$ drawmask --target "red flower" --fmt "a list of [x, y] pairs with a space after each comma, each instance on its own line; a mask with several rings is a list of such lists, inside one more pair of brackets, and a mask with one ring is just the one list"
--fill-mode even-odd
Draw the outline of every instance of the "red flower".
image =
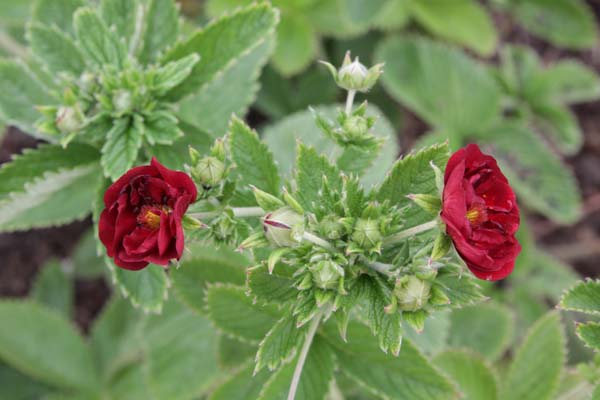
[[170, 259], [181, 257], [184, 247], [184, 235], [182, 225], [182, 219], [190, 203], [195, 201], [197, 194], [196, 186], [187, 174], [166, 168], [153, 158], [150, 165], [132, 168], [108, 188], [104, 196], [105, 208], [99, 218], [99, 238], [106, 248], [108, 254], [119, 267], [130, 270], [141, 270], [150, 263], [167, 265]]
[[447, 233], [451, 238], [457, 251], [464, 260], [471, 271], [480, 279], [493, 280], [503, 279], [512, 272], [516, 258], [522, 248], [514, 236], [521, 222], [515, 195], [506, 178], [500, 170], [494, 158], [481, 152], [477, 145], [471, 144], [451, 155], [445, 170], [445, 183], [441, 216], [446, 225]]

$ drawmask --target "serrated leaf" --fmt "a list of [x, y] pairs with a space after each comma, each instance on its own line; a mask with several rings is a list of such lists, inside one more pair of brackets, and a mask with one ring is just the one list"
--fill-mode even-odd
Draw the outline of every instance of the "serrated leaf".
[[38, 134], [34, 125], [41, 116], [34, 107], [38, 105], [54, 104], [54, 101], [47, 92], [45, 87], [36, 78], [28, 67], [19, 61], [5, 60], [0, 60], [0, 94], [0, 113], [4, 122], [18, 127], [25, 132], [35, 136], [42, 137], [43, 135]]
[[330, 163], [326, 157], [318, 153], [314, 147], [306, 147], [303, 143], [299, 143], [297, 152], [296, 171], [295, 180], [297, 188], [295, 194], [302, 206], [307, 210], [313, 210], [318, 207], [322, 199], [321, 191], [324, 177], [326, 178], [330, 188], [335, 191], [339, 191], [342, 186], [342, 181], [340, 172], [335, 166]]
[[[317, 127], [314, 117], [314, 113], [310, 111], [302, 111], [291, 115], [268, 127], [264, 132], [264, 139], [272, 150], [282, 172], [287, 176], [291, 176], [298, 156], [297, 151], [297, 142], [301, 142], [306, 146], [314, 146], [321, 154], [327, 154], [332, 162], [340, 157], [342, 150]], [[372, 129], [374, 134], [378, 138], [384, 139], [384, 143], [378, 157], [361, 178], [361, 182], [368, 187], [380, 182], [383, 177], [383, 173], [397, 158], [399, 149], [395, 131], [386, 117], [376, 106], [369, 104], [367, 108], [366, 114], [378, 118]], [[337, 106], [320, 106], [314, 109], [316, 113], [326, 118], [334, 119], [339, 111]]]
[[124, 297], [128, 298], [135, 307], [141, 308], [144, 312], [161, 313], [163, 304], [168, 295], [169, 281], [163, 267], [152, 264], [141, 270], [137, 271], [126, 270], [118, 267], [113, 263], [111, 259], [106, 258], [105, 261], [112, 273], [113, 280], [120, 290]]
[[62, 169], [69, 169], [97, 162], [99, 158], [99, 153], [95, 148], [83, 144], [73, 143], [65, 149], [57, 145], [42, 144], [35, 149], [27, 149], [22, 154], [13, 156], [13, 158], [10, 162], [4, 163], [0, 169], [0, 201], [4, 201], [10, 199], [10, 193], [25, 192], [25, 184], [43, 177], [44, 174], [50, 172], [57, 172]]
[[78, 78], [85, 69], [85, 61], [80, 51], [77, 47], [72, 39], [66, 34], [62, 32], [55, 27], [51, 28], [43, 25], [35, 24], [29, 27], [28, 33], [28, 37], [32, 53], [43, 63], [47, 66], [52, 73], [67, 72]]
[[304, 70], [315, 57], [318, 47], [318, 38], [310, 23], [309, 19], [301, 13], [285, 15], [277, 28], [277, 45], [273, 57], [273, 67], [285, 76], [290, 76], [298, 73]]
[[193, 68], [200, 60], [200, 56], [197, 54], [190, 54], [190, 55], [169, 63], [157, 69], [153, 77], [152, 87], [161, 95], [179, 84], [189, 76]]
[[126, 43], [129, 43], [130, 38], [133, 36], [138, 24], [143, 24], [144, 20], [138, 20], [137, 13], [142, 12], [143, 14], [143, 10], [138, 10], [141, 5], [137, 0], [102, 0], [100, 3], [100, 15], [108, 27], [112, 29], [114, 28], [118, 36], [119, 37], [124, 39]]
[[427, 355], [437, 354], [447, 347], [451, 324], [449, 311], [437, 311], [428, 316], [424, 325], [423, 331], [419, 333], [413, 329], [406, 323], [403, 324], [405, 338]]
[[465, 400], [496, 400], [498, 397], [498, 391], [496, 379], [494, 372], [484, 359], [474, 353], [464, 350], [449, 350], [435, 356], [433, 362], [452, 378], [451, 379], [458, 384], [459, 389], [463, 395], [461, 398]]
[[588, 280], [579, 282], [573, 287], [566, 292], [560, 300], [559, 307], [565, 310], [582, 312], [592, 314], [600, 314], [600, 281], [588, 279]]
[[2, 301], [0, 305], [0, 319], [11, 322], [0, 325], [0, 357], [9, 364], [19, 370], [43, 382], [56, 386], [87, 391], [93, 391], [98, 388], [97, 374], [89, 347], [66, 319], [56, 312], [31, 302]]
[[[331, 347], [327, 344], [325, 340], [319, 337], [315, 337], [308, 353], [304, 367], [301, 374], [295, 398], [297, 400], [323, 400], [328, 393], [331, 382], [333, 378], [334, 367], [333, 354]], [[274, 373], [267, 381], [262, 389], [260, 394], [256, 399], [263, 400], [287, 400], [290, 385], [296, 365], [295, 359]]]
[[10, 197], [0, 203], [0, 231], [10, 231], [59, 225], [83, 218], [91, 211], [92, 201], [94, 197], [94, 191], [100, 175], [98, 164], [92, 163], [45, 174], [25, 184], [22, 192], [13, 193]]
[[386, 62], [386, 72], [381, 79], [384, 87], [390, 95], [414, 111], [429, 123], [437, 128], [464, 135], [488, 126], [500, 116], [500, 93], [495, 83], [485, 68], [459, 51], [428, 39], [417, 37], [400, 38], [390, 37], [382, 42], [377, 49], [375, 57], [377, 61]]
[[[565, 339], [559, 316], [556, 312], [550, 312], [538, 320], [530, 330], [523, 342], [517, 350], [515, 357], [511, 365], [504, 383], [500, 398], [507, 400], [517, 399], [528, 400], [537, 400], [552, 399], [558, 385], [566, 357]], [[545, 382], [541, 386], [539, 382]]]
[[170, 271], [174, 291], [181, 301], [198, 313], [205, 313], [205, 305], [207, 285], [215, 283], [229, 283], [242, 286], [245, 281], [245, 269], [251, 262], [242, 254], [225, 248], [215, 249], [211, 247], [192, 247], [193, 256], [184, 260], [180, 263], [179, 268], [175, 268]]
[[423, 194], [438, 195], [435, 179], [435, 173], [430, 163], [434, 163], [439, 169], [444, 170], [449, 156], [448, 144], [441, 144], [432, 146], [410, 154], [396, 162], [379, 188], [376, 195], [378, 202], [389, 201], [391, 205], [402, 207], [408, 206], [405, 215], [404, 229], [432, 220], [434, 216], [426, 212], [405, 196], [409, 194]]
[[180, 29], [180, 18], [176, 2], [172, 0], [147, 0], [147, 9], [145, 18], [146, 24], [143, 36], [142, 45], [138, 56], [141, 61], [148, 64], [157, 59], [159, 55], [177, 40]]
[[480, 287], [475, 279], [470, 274], [463, 272], [462, 267], [454, 265], [449, 265], [440, 269], [436, 278], [436, 283], [440, 284], [445, 294], [450, 300], [450, 307], [460, 307], [480, 302], [485, 298]]
[[113, 65], [120, 68], [124, 65], [127, 56], [127, 52], [124, 43], [120, 41], [116, 33], [110, 30], [95, 10], [88, 8], [81, 8], [74, 14], [74, 25], [79, 45], [89, 65], [98, 69], [105, 65]]
[[181, 169], [184, 164], [189, 163], [189, 147], [192, 147], [201, 153], [207, 153], [212, 145], [214, 140], [208, 133], [189, 123], [183, 121], [179, 121], [179, 129], [185, 134], [170, 145], [163, 145], [157, 144], [146, 149], [151, 156], [155, 156], [162, 164], [171, 169]]
[[219, 18], [184, 41], [178, 44], [167, 53], [165, 61], [170, 61], [182, 58], [190, 54], [197, 53], [203, 57], [203, 62], [197, 64], [188, 78], [170, 92], [169, 97], [174, 100], [193, 93], [204, 85], [210, 82], [230, 65], [234, 60], [263, 43], [265, 39], [271, 35], [278, 21], [278, 14], [270, 5], [260, 4], [241, 9], [230, 15]]
[[525, 2], [516, 2], [514, 13], [518, 20], [527, 30], [559, 47], [576, 48], [574, 49], [592, 48], [597, 42], [597, 29], [592, 10], [581, 0], [554, 0], [550, 2], [543, 0], [529, 0]]
[[256, 358], [255, 373], [266, 367], [272, 371], [278, 368], [281, 364], [285, 364], [295, 355], [297, 350], [304, 342], [308, 328], [306, 324], [301, 327], [296, 327], [296, 319], [292, 314], [287, 314], [274, 324], [260, 343]]
[[70, 320], [74, 299], [74, 283], [72, 274], [65, 270], [65, 266], [61, 265], [58, 261], [53, 260], [44, 264], [34, 282], [30, 295], [34, 300], [45, 306], [58, 312], [66, 318]]
[[264, 337], [271, 328], [280, 318], [280, 313], [275, 307], [253, 304], [252, 299], [245, 294], [244, 288], [240, 287], [219, 285], [209, 287], [207, 291], [207, 300], [206, 298], [208, 316], [213, 322], [216, 327], [232, 337], [247, 341], [253, 343], [257, 343], [264, 338]]
[[[174, 141], [183, 136], [183, 134], [178, 125], [177, 119], [171, 114], [165, 111], [160, 112], [155, 112], [143, 121], [143, 137], [152, 145], [158, 144], [165, 145], [172, 144]], [[178, 168], [181, 168], [181, 164]]]
[[277, 195], [280, 189], [280, 180], [277, 166], [273, 160], [273, 156], [265, 143], [261, 142], [256, 132], [248, 127], [242, 120], [234, 117], [231, 122], [229, 128], [229, 141], [231, 148], [231, 156], [236, 165], [234, 174], [238, 179], [240, 185], [245, 191], [249, 190], [250, 184], [270, 194]]
[[329, 325], [323, 332], [327, 340], [334, 348], [339, 364], [343, 365], [342, 372], [353, 380], [357, 382], [374, 396], [392, 399], [428, 400], [433, 399], [439, 400], [456, 398], [456, 394], [452, 384], [431, 365], [409, 341], [404, 342], [399, 356], [386, 355], [379, 350], [376, 342], [372, 337], [367, 327], [355, 322], [351, 322], [348, 331], [348, 344], [340, 340], [336, 327]]
[[263, 67], [272, 51], [274, 39], [270, 37], [260, 45], [238, 58], [234, 64], [230, 66], [221, 74], [202, 87], [199, 91], [183, 100], [180, 105], [180, 114], [186, 121], [191, 122], [215, 136], [221, 135], [227, 129], [227, 125], [232, 114], [244, 116], [253, 102], [260, 85], [257, 81]]
[[514, 330], [514, 322], [513, 317], [508, 309], [504, 306], [494, 303], [484, 303], [453, 310], [450, 316], [451, 323], [449, 331], [448, 346], [459, 348], [469, 348], [482, 355], [491, 361], [495, 361], [501, 357], [510, 345]]
[[233, 339], [225, 335], [221, 335], [218, 340], [218, 363], [221, 368], [230, 369], [239, 367], [254, 359], [257, 350], [255, 346], [249, 344], [238, 340]]
[[252, 297], [261, 302], [270, 302], [281, 305], [296, 298], [298, 294], [298, 290], [294, 286], [294, 280], [292, 277], [296, 269], [288, 264], [280, 263], [275, 266], [273, 273], [269, 273], [267, 266], [263, 264], [253, 267], [247, 270], [247, 286]]
[[410, 2], [409, 9], [414, 18], [430, 32], [442, 38], [473, 50], [483, 55], [490, 55], [494, 51], [498, 39], [493, 22], [483, 6], [472, 0], [456, 0], [449, 2], [445, 0], [419, 0]]
[[142, 144], [142, 133], [138, 131], [128, 118], [123, 118], [116, 121], [111, 129], [107, 134], [106, 142], [102, 148], [102, 155], [101, 162], [105, 176], [110, 178], [115, 181], [130, 168], [132, 167], [137, 158], [138, 152]]
[[528, 128], [522, 126], [517, 122], [509, 122], [501, 124], [481, 134], [482, 146], [485, 152], [492, 154], [497, 160], [503, 172], [519, 196], [519, 201], [531, 208], [542, 213], [554, 221], [567, 224], [577, 220], [581, 209], [581, 196], [575, 180], [571, 172]]
[[581, 324], [577, 326], [576, 332], [578, 337], [588, 346], [596, 350], [596, 351], [600, 351], [600, 323], [594, 322], [588, 322], [590, 323]]
[[224, 382], [209, 396], [209, 400], [240, 400], [257, 399], [264, 385], [269, 378], [269, 372], [264, 370], [256, 375], [253, 374], [254, 366], [250, 363], [249, 365], [230, 377]]
[[63, 0], [59, 1], [53, 0], [36, 0], [34, 3], [31, 14], [31, 21], [41, 23], [50, 27], [54, 25], [64, 32], [73, 33], [72, 17], [77, 9], [85, 5], [85, 0]]
[[165, 304], [164, 313], [159, 316], [151, 316], [147, 321], [142, 338], [147, 360], [146, 378], [152, 393], [159, 399], [182, 400], [196, 398], [211, 385], [218, 375], [217, 352], [217, 335], [207, 318], [196, 314], [173, 300]]
[[379, 155], [382, 146], [377, 145], [370, 148], [366, 148], [350, 145], [345, 148], [343, 152], [337, 160], [337, 166], [346, 173], [358, 176], [362, 176], [365, 171], [375, 164], [373, 163]]

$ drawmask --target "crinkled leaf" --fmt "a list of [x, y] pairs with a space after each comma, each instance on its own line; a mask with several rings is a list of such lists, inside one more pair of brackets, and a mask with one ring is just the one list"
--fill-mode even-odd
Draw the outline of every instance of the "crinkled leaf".
[[416, 332], [407, 322], [403, 323], [404, 333], [404, 337], [417, 347], [427, 355], [439, 353], [447, 347], [451, 324], [450, 317], [450, 311], [437, 311], [428, 316], [425, 322], [424, 327], [422, 332]]
[[330, 188], [335, 191], [341, 189], [342, 183], [340, 172], [337, 167], [331, 164], [326, 157], [318, 153], [314, 147], [306, 147], [303, 143], [299, 143], [297, 152], [296, 171], [295, 182], [296, 180], [296, 190], [295, 195], [303, 207], [307, 210], [312, 210], [321, 205], [322, 199], [320, 192], [322, 188], [324, 178], [326, 178]]
[[292, 276], [296, 269], [288, 264], [280, 263], [275, 266], [273, 273], [269, 273], [267, 265], [263, 264], [253, 267], [247, 270], [247, 287], [249, 288], [250, 294], [253, 298], [260, 302], [271, 302], [280, 305], [296, 298], [298, 294], [298, 290], [293, 286], [295, 281]]
[[180, 28], [180, 18], [176, 2], [172, 0], [147, 0], [146, 23], [142, 43], [143, 46], [140, 51], [138, 57], [142, 62], [149, 63], [155, 60], [164, 51], [177, 40]]
[[112, 273], [112, 277], [115, 284], [124, 296], [128, 298], [135, 307], [141, 308], [144, 312], [161, 313], [163, 304], [167, 297], [169, 284], [168, 279], [163, 267], [152, 264], [141, 270], [137, 271], [132, 271], [123, 269], [116, 266], [111, 259], [106, 258], [106, 262]]
[[296, 319], [292, 314], [287, 314], [275, 323], [260, 343], [258, 351], [256, 355], [256, 362], [255, 371], [259, 371], [265, 367], [272, 371], [276, 369], [282, 364], [284, 364], [294, 357], [297, 350], [304, 342], [308, 328], [307, 323], [301, 327], [296, 327]]
[[166, 92], [179, 84], [189, 76], [193, 68], [200, 60], [200, 56], [194, 53], [175, 61], [170, 62], [156, 70], [153, 79], [153, 89], [157, 91], [161, 94], [166, 93]]
[[110, 177], [114, 181], [124, 174], [128, 169], [132, 167], [137, 158], [139, 150], [142, 144], [142, 132], [138, 131], [128, 118], [123, 118], [116, 121], [112, 128], [107, 134], [106, 142], [102, 148], [102, 154], [101, 163], [106, 177]]
[[[143, 132], [144, 138], [152, 145], [158, 144], [163, 145], [171, 144], [176, 140], [184, 135], [178, 125], [178, 120], [170, 113], [164, 111], [162, 112], [156, 112], [144, 120], [143, 127], [144, 131]], [[178, 169], [181, 169], [183, 165], [179, 165]]]
[[31, 21], [38, 22], [51, 27], [51, 26], [55, 25], [62, 31], [73, 34], [74, 30], [72, 20], [73, 15], [78, 8], [83, 6], [87, 3], [83, 0], [63, 0], [59, 1], [53, 0], [36, 0], [32, 9]]
[[485, 299], [481, 288], [474, 277], [470, 274], [465, 272], [461, 266], [453, 265], [447, 265], [439, 270], [436, 282], [440, 284], [442, 289], [450, 301], [450, 307], [461, 307], [479, 302]]
[[96, 11], [90, 8], [81, 8], [74, 14], [74, 25], [79, 45], [84, 54], [88, 64], [98, 69], [105, 65], [113, 65], [119, 68], [123, 66], [127, 56], [127, 52], [124, 43], [120, 41], [115, 32], [111, 31], [100, 17]]
[[234, 339], [225, 335], [220, 335], [218, 342], [218, 363], [221, 368], [230, 369], [239, 367], [254, 359], [257, 351], [256, 346]]
[[108, 27], [116, 30], [118, 37], [123, 38], [128, 44], [131, 37], [133, 36], [138, 24], [142, 24], [144, 23], [143, 19], [139, 20], [137, 19], [138, 12], [144, 12], [138, 8], [142, 6], [138, 0], [102, 0], [100, 3], [100, 15]]
[[588, 279], [588, 280], [579, 282], [565, 293], [560, 301], [559, 307], [565, 310], [575, 311], [593, 314], [600, 314], [600, 281]]
[[434, 359], [435, 365], [441, 368], [452, 380], [458, 384], [459, 389], [463, 395], [462, 399], [469, 400], [496, 400], [498, 397], [498, 389], [495, 374], [491, 367], [487, 364], [485, 360], [475, 353], [464, 350], [449, 350], [437, 355]]
[[28, 35], [29, 41], [32, 53], [42, 62], [47, 66], [52, 73], [68, 72], [77, 77], [85, 70], [85, 61], [80, 51], [71, 37], [54, 27], [48, 27], [43, 25], [36, 24], [29, 26]]
[[557, 312], [550, 312], [538, 320], [530, 330], [523, 342], [519, 347], [504, 382], [500, 398], [507, 400], [517, 399], [528, 400], [537, 400], [552, 399], [558, 386], [564, 363], [566, 358], [565, 339], [559, 316]]

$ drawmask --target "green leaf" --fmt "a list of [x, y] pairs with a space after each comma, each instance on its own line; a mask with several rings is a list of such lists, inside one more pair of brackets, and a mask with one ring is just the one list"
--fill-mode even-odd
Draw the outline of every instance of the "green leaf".
[[401, 208], [406, 206], [404, 229], [432, 220], [434, 217], [416, 205], [405, 196], [412, 194], [422, 194], [439, 195], [435, 180], [435, 172], [431, 165], [431, 162], [444, 171], [449, 155], [448, 144], [441, 144], [432, 146], [410, 154], [396, 162], [379, 188], [376, 195], [377, 200], [381, 202], [386, 201]]
[[565, 293], [560, 301], [559, 306], [560, 308], [565, 310], [582, 312], [592, 314], [600, 314], [600, 280], [589, 280], [579, 282]]
[[232, 369], [239, 367], [254, 359], [257, 350], [255, 346], [236, 340], [224, 335], [220, 335], [218, 342], [218, 363], [221, 368]]
[[450, 311], [437, 311], [428, 316], [425, 322], [424, 327], [422, 332], [417, 332], [405, 322], [403, 323], [404, 333], [404, 337], [417, 347], [427, 355], [437, 354], [446, 348], [450, 331]]
[[51, 73], [68, 72], [77, 78], [85, 69], [85, 61], [80, 51], [70, 37], [55, 27], [49, 27], [42, 25], [37, 24], [29, 26], [28, 37], [32, 53], [43, 63], [47, 66]]
[[381, 79], [384, 87], [390, 95], [415, 112], [426, 121], [435, 127], [464, 135], [488, 126], [500, 116], [500, 93], [495, 83], [485, 68], [458, 50], [421, 37], [391, 37], [380, 43], [375, 56], [376, 60], [386, 62], [386, 72]]
[[110, 386], [106, 388], [112, 399], [145, 400], [152, 398], [152, 395], [144, 372], [145, 365], [141, 363], [126, 365], [112, 381], [111, 379]]
[[102, 148], [102, 155], [101, 162], [105, 176], [110, 178], [115, 181], [130, 168], [132, 167], [137, 158], [138, 152], [142, 144], [142, 135], [131, 122], [128, 118], [123, 118], [116, 121], [112, 128], [107, 134], [106, 141]]
[[75, 276], [78, 278], [89, 279], [97, 279], [105, 276], [106, 269], [103, 258], [97, 254], [96, 249], [97, 242], [95, 237], [95, 233], [93, 229], [89, 229], [79, 240], [74, 249], [71, 258], [73, 264]]
[[158, 144], [146, 149], [150, 156], [154, 156], [165, 166], [172, 169], [181, 169], [184, 164], [189, 163], [189, 145], [201, 153], [207, 153], [213, 143], [213, 138], [206, 132], [193, 125], [183, 121], [179, 121], [179, 129], [184, 133], [184, 137], [179, 138], [169, 145], [162, 145]]
[[38, 105], [54, 104], [54, 100], [50, 97], [45, 88], [35, 77], [28, 67], [19, 61], [5, 60], [0, 60], [0, 94], [0, 113], [3, 117], [3, 121], [8, 124], [16, 126], [23, 131], [35, 136], [42, 137], [37, 131], [34, 125], [41, 116], [35, 108]]
[[151, 264], [142, 270], [136, 271], [132, 271], [123, 269], [116, 266], [111, 259], [105, 258], [107, 265], [111, 271], [113, 280], [124, 296], [130, 299], [131, 303], [136, 307], [141, 308], [144, 312], [161, 313], [163, 304], [168, 295], [169, 280], [162, 266]]
[[45, 173], [54, 172], [58, 172], [63, 169], [71, 169], [98, 162], [99, 156], [98, 152], [95, 148], [83, 144], [71, 143], [66, 149], [56, 145], [41, 144], [36, 149], [26, 149], [21, 155], [14, 155], [12, 161], [2, 165], [0, 169], [0, 202], [11, 199], [9, 194], [26, 191], [25, 185], [43, 177]]
[[293, 75], [303, 71], [315, 57], [318, 47], [318, 39], [308, 18], [302, 14], [285, 14], [277, 28], [277, 44], [273, 58], [273, 65], [282, 75], [287, 76]]
[[450, 350], [437, 355], [434, 359], [434, 363], [438, 366], [454, 381], [458, 384], [459, 388], [463, 395], [462, 399], [467, 400], [496, 400], [498, 397], [498, 391], [496, 379], [494, 372], [484, 359], [474, 353], [464, 350]]
[[180, 17], [176, 2], [172, 0], [147, 0], [146, 4], [148, 4], [145, 18], [146, 22], [145, 30], [143, 36], [142, 45], [138, 58], [146, 64], [149, 64], [157, 59], [162, 52], [176, 41], [178, 37], [180, 29]]
[[139, 8], [143, 6], [136, 0], [102, 0], [100, 3], [100, 15], [108, 27], [112, 29], [114, 28], [118, 37], [124, 39], [126, 43], [129, 43], [130, 39], [133, 35], [138, 24], [143, 24], [144, 21], [138, 20], [137, 13], [140, 12]]
[[0, 398], [8, 400], [22, 400], [47, 399], [46, 395], [52, 392], [52, 389], [13, 369], [2, 363], [0, 363]]
[[[554, 303], [558, 303], [564, 291], [573, 285], [575, 285], [579, 278], [577, 272], [573, 270], [571, 266], [561, 262], [553, 255], [544, 252], [535, 248], [531, 257], [532, 269], [518, 281], [517, 285], [527, 288], [528, 292], [542, 298], [549, 298]], [[518, 278], [517, 274], [514, 278]]]
[[296, 298], [298, 294], [298, 290], [294, 286], [294, 280], [293, 275], [296, 270], [294, 267], [283, 263], [277, 263], [272, 273], [269, 273], [267, 265], [263, 264], [247, 269], [247, 286], [251, 295], [255, 301], [278, 304], [280, 305]]
[[[301, 142], [306, 146], [312, 146], [323, 154], [327, 154], [330, 162], [337, 160], [342, 154], [342, 150], [318, 128], [315, 122], [314, 113], [321, 115], [325, 118], [334, 119], [340, 110], [337, 106], [326, 106], [316, 107], [313, 112], [309, 111], [304, 111], [293, 114], [270, 126], [264, 132], [264, 139], [271, 149], [280, 168], [284, 175], [290, 177], [295, 166], [295, 162], [298, 158], [297, 150], [298, 150], [297, 142]], [[375, 105], [369, 104], [365, 115], [376, 117], [377, 121], [372, 129], [375, 136], [385, 140], [378, 158], [374, 161], [372, 166], [362, 175], [361, 182], [368, 187], [374, 185], [383, 179], [385, 170], [394, 163], [399, 153], [399, 149], [395, 130], [383, 113]]]
[[367, 327], [358, 323], [351, 322], [348, 331], [348, 344], [340, 340], [336, 327], [329, 325], [324, 333], [327, 340], [334, 348], [339, 364], [344, 367], [340, 370], [353, 380], [357, 382], [374, 396], [392, 399], [428, 400], [433, 399], [439, 400], [456, 398], [456, 394], [451, 383], [434, 368], [409, 341], [405, 341], [402, 346], [402, 350], [398, 356], [387, 355], [379, 351], [377, 344], [373, 339]]
[[224, 382], [209, 396], [209, 400], [240, 400], [257, 399], [264, 385], [267, 381], [269, 377], [269, 372], [264, 370], [256, 375], [253, 374], [254, 367], [251, 363], [245, 368], [241, 369], [236, 374], [232, 375]]
[[268, 193], [275, 195], [279, 193], [280, 187], [280, 180], [277, 166], [273, 160], [273, 156], [265, 143], [261, 142], [256, 132], [252, 130], [241, 120], [235, 117], [230, 121], [229, 132], [229, 141], [231, 148], [231, 155], [236, 167], [234, 173], [237, 177], [243, 189], [249, 190], [250, 184]]
[[[176, 140], [184, 135], [179, 128], [177, 119], [170, 113], [166, 111], [157, 111], [143, 121], [143, 137], [152, 145], [158, 144], [165, 145], [171, 144]], [[181, 168], [181, 164], [178, 168]]]
[[240, 287], [224, 285], [216, 285], [208, 288], [206, 300], [207, 304], [208, 316], [213, 322], [216, 327], [231, 337], [244, 341], [252, 343], [257, 343], [264, 338], [264, 337], [271, 328], [280, 318], [280, 314], [274, 306], [263, 306], [254, 304], [251, 298], [246, 295], [244, 288]]
[[282, 364], [289, 362], [295, 355], [297, 350], [304, 342], [308, 329], [308, 325], [304, 324], [301, 328], [296, 326], [296, 320], [295, 316], [288, 314], [275, 323], [260, 343], [256, 358], [255, 373], [266, 367], [272, 371], [276, 369]]
[[481, 141], [488, 144], [483, 146], [485, 152], [492, 154], [498, 161], [504, 173], [519, 196], [519, 201], [532, 209], [540, 212], [557, 222], [567, 224], [577, 220], [580, 214], [581, 206], [581, 197], [574, 177], [571, 172], [530, 130], [516, 122], [504, 122], [482, 134]]
[[558, 62], [537, 73], [530, 85], [541, 100], [542, 99], [563, 103], [574, 103], [587, 102], [597, 100], [600, 96], [600, 80], [595, 72], [582, 63], [572, 59], [566, 59]]
[[455, 0], [450, 2], [443, 0], [418, 0], [410, 2], [409, 10], [416, 20], [428, 30], [434, 34], [457, 44], [462, 45], [483, 55], [491, 55], [495, 49], [498, 38], [492, 21], [485, 8], [473, 0]]
[[142, 338], [147, 360], [146, 379], [155, 398], [177, 400], [197, 398], [212, 384], [218, 373], [217, 354], [217, 334], [206, 318], [196, 314], [174, 301], [166, 303], [163, 315], [150, 317], [143, 329], [145, 333]]
[[200, 60], [200, 56], [197, 54], [191, 54], [183, 58], [170, 62], [156, 70], [153, 77], [152, 88], [162, 94], [163, 94], [179, 84], [189, 76], [193, 68]]
[[[333, 379], [334, 365], [332, 348], [321, 338], [317, 336], [311, 345], [302, 373], [295, 398], [297, 400], [324, 400], [329, 391], [330, 383]], [[260, 394], [257, 398], [260, 400], [286, 400], [288, 395], [290, 385], [296, 365], [295, 360], [287, 364], [273, 374], [265, 384]]]
[[378, 28], [384, 30], [397, 30], [403, 28], [408, 23], [411, 16], [410, 9], [410, 3], [403, 0], [388, 0], [380, 10], [373, 22], [373, 25]]
[[31, 18], [32, 22], [38, 22], [50, 27], [55, 26], [62, 31], [71, 34], [74, 32], [73, 25], [73, 15], [78, 8], [84, 6], [86, 2], [83, 0], [63, 0], [59, 1], [53, 0], [38, 0], [34, 2], [31, 14]]
[[180, 106], [180, 114], [183, 119], [211, 133], [212, 136], [218, 136], [227, 130], [227, 125], [232, 114], [242, 116], [246, 114], [250, 105], [254, 102], [255, 97], [260, 85], [257, 82], [262, 69], [273, 49], [273, 38], [269, 37], [265, 42], [238, 58], [235, 63], [222, 73], [206, 84], [199, 91], [183, 100]]
[[464, 307], [464, 308], [453, 310], [450, 316], [451, 324], [449, 332], [448, 345], [452, 347], [471, 349], [487, 358], [489, 361], [495, 361], [501, 357], [510, 345], [512, 339], [514, 328], [514, 318], [508, 308], [502, 305], [494, 303], [482, 303], [476, 305]]
[[324, 178], [326, 178], [329, 186], [334, 190], [340, 190], [342, 186], [342, 181], [340, 171], [328, 161], [326, 157], [317, 153], [316, 149], [312, 147], [306, 147], [303, 143], [299, 143], [297, 152], [296, 171], [295, 181], [297, 186], [295, 195], [304, 208], [308, 210], [313, 210], [319, 206], [323, 196], [319, 194], [322, 188]]
[[578, 152], [583, 144], [584, 137], [574, 114], [564, 106], [545, 103], [546, 104], [538, 104], [534, 105], [534, 124], [544, 135], [548, 136], [554, 145], [565, 154], [574, 154]]
[[124, 43], [120, 41], [116, 33], [110, 30], [95, 10], [88, 8], [81, 8], [74, 14], [74, 25], [79, 45], [84, 54], [88, 64], [98, 69], [106, 65], [113, 65], [120, 68], [124, 65], [127, 56], [127, 52]]
[[263, 43], [272, 33], [278, 21], [278, 14], [269, 4], [259, 4], [241, 9], [234, 13], [220, 18], [211, 23], [204, 28], [177, 45], [169, 51], [166, 57], [166, 61], [176, 60], [198, 52], [202, 57], [203, 61], [195, 66], [194, 70], [188, 78], [170, 92], [169, 97], [174, 100], [195, 92], [210, 82], [238, 59], [242, 55]]
[[559, 316], [556, 312], [550, 312], [538, 320], [530, 330], [523, 342], [517, 350], [514, 360], [511, 365], [504, 383], [500, 398], [508, 400], [516, 399], [529, 400], [537, 400], [552, 399], [558, 386], [564, 363], [566, 358], [565, 339]]
[[519, 21], [527, 30], [559, 47], [579, 49], [592, 48], [597, 42], [597, 29], [592, 10], [581, 0], [555, 0], [551, 1], [541, 0], [529, 0], [521, 2], [515, 2], [515, 15]]
[[63, 265], [57, 261], [53, 260], [44, 264], [33, 285], [30, 295], [34, 300], [62, 314], [65, 318], [69, 319], [72, 311], [74, 299], [74, 282], [72, 278], [72, 274], [66, 270], [67, 266]]
[[198, 313], [205, 313], [207, 285], [215, 283], [229, 283], [242, 286], [245, 281], [245, 269], [250, 263], [248, 259], [240, 253], [223, 247], [216, 249], [212, 247], [192, 247], [193, 256], [188, 259], [183, 259], [178, 268], [170, 270], [170, 275], [175, 293], [182, 302]]
[[20, 371], [50, 385], [87, 391], [98, 389], [97, 375], [89, 347], [66, 319], [56, 312], [31, 302], [2, 301], [0, 305], [0, 320], [11, 322], [0, 324], [0, 357], [9, 364]]
[[594, 322], [583, 324], [578, 325], [576, 331], [578, 337], [588, 346], [596, 350], [596, 351], [600, 351], [600, 323]]
[[9, 198], [0, 203], [0, 231], [11, 231], [60, 225], [83, 218], [90, 213], [95, 190], [100, 173], [97, 163], [93, 163], [47, 173], [23, 185], [23, 192], [12, 193]]

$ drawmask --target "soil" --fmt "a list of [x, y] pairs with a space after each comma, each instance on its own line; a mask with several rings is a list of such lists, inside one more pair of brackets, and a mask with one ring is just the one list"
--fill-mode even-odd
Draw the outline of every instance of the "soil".
[[[580, 222], [568, 227], [560, 226], [537, 215], [530, 216], [531, 226], [540, 246], [572, 266], [584, 276], [599, 276], [600, 239], [600, 101], [573, 107], [585, 135], [585, 143], [580, 153], [566, 160], [573, 169], [581, 188], [584, 200], [584, 210]], [[38, 271], [46, 261], [52, 258], [64, 258], [70, 255], [79, 237], [92, 225], [88, 219], [58, 228], [34, 230], [25, 232], [0, 234], [0, 297], [21, 297], [27, 295]], [[600, 73], [600, 49], [583, 52], [568, 52], [560, 51], [532, 37], [500, 14], [495, 19], [505, 41], [530, 44], [534, 47], [543, 60], [549, 61], [568, 56], [577, 58]], [[89, 280], [75, 279], [75, 313], [74, 318], [83, 331], [87, 331], [90, 324], [110, 294], [109, 286], [101, 279]], [[8, 161], [11, 155], [21, 153], [23, 149], [37, 146], [37, 141], [11, 127], [0, 143], [0, 163]], [[405, 123], [400, 136], [403, 144], [413, 143], [415, 139], [427, 130], [427, 126], [413, 114], [403, 109]], [[600, 2], [589, 1], [599, 21], [600, 19]], [[260, 113], [251, 114], [250, 119], [261, 119]]]

